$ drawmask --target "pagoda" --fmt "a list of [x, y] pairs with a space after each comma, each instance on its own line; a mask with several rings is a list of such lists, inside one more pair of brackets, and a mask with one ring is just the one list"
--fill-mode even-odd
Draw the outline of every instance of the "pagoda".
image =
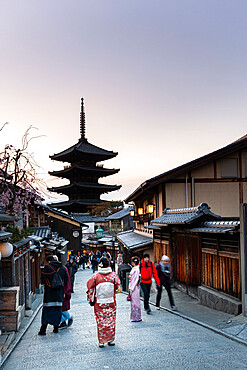
[[102, 164], [97, 164], [97, 162], [101, 162], [116, 157], [118, 153], [116, 152], [106, 150], [89, 143], [85, 136], [85, 131], [86, 125], [85, 121], [84, 102], [83, 97], [81, 100], [80, 125], [80, 134], [81, 136], [78, 143], [59, 153], [49, 157], [53, 160], [70, 163], [70, 165], [59, 171], [48, 172], [50, 175], [67, 179], [71, 182], [67, 185], [49, 188], [50, 191], [67, 195], [69, 199], [66, 201], [50, 204], [50, 206], [61, 209], [70, 213], [83, 213], [88, 212], [88, 206], [94, 206], [101, 202], [100, 195], [106, 193], [120, 189], [121, 185], [110, 185], [99, 183], [99, 178], [109, 176], [117, 173], [120, 169], [112, 169], [104, 168]]

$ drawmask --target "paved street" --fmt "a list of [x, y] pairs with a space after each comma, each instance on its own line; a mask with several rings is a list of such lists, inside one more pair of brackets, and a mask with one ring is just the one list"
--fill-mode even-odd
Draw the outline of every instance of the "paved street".
[[152, 307], [152, 314], [148, 315], [143, 311], [143, 321], [139, 323], [133, 323], [129, 322], [130, 308], [130, 303], [126, 301], [126, 295], [120, 293], [117, 297], [118, 306], [117, 317], [116, 346], [99, 348], [97, 341], [96, 325], [93, 313], [93, 308], [89, 306], [86, 300], [86, 281], [92, 274], [91, 270], [84, 270], [77, 273], [71, 311], [74, 317], [74, 323], [72, 327], [61, 331], [57, 334], [52, 333], [52, 327], [49, 326], [45, 338], [37, 335], [40, 325], [41, 311], [37, 316], [19, 344], [4, 365], [3, 369], [113, 369], [243, 369], [247, 368], [247, 347], [231, 340], [164, 310], [157, 311]]

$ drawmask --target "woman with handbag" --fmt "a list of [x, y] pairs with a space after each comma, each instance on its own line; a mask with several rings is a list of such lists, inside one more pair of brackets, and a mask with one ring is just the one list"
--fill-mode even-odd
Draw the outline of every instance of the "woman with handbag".
[[130, 273], [129, 294], [131, 298], [131, 311], [130, 320], [133, 322], [137, 322], [142, 321], [141, 314], [140, 292], [140, 274], [139, 265], [140, 259], [136, 256], [132, 257], [131, 261], [132, 269]]
[[111, 346], [115, 345], [115, 333], [116, 311], [116, 300], [115, 295], [118, 290], [120, 285], [120, 281], [118, 277], [114, 271], [113, 273], [110, 265], [110, 261], [105, 257], [101, 257], [98, 267], [98, 273], [94, 274], [87, 282], [88, 294], [88, 299], [90, 304], [94, 306], [94, 311], [96, 319], [98, 332], [99, 347], [104, 347], [104, 344], [107, 343]]

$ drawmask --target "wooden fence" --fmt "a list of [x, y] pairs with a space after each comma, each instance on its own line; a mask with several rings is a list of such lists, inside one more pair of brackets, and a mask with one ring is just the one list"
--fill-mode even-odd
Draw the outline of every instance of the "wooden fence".
[[224, 235], [224, 236], [211, 237], [203, 236], [201, 241], [202, 249], [202, 284], [206, 286], [211, 287], [222, 292], [239, 299], [241, 298], [240, 281], [240, 251], [239, 240], [233, 237]]

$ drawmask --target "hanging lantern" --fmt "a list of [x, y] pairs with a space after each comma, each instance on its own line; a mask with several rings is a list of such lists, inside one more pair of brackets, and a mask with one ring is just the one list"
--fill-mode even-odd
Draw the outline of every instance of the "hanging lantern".
[[138, 215], [143, 215], [143, 208], [138, 208]]
[[6, 258], [10, 256], [13, 252], [13, 245], [7, 242], [0, 242], [0, 250], [1, 256], [2, 258]]
[[147, 209], [147, 213], [153, 213], [154, 212], [154, 208], [153, 204], [148, 204]]
[[133, 217], [134, 217], [135, 213], [135, 211], [133, 210], [130, 211], [130, 216]]

